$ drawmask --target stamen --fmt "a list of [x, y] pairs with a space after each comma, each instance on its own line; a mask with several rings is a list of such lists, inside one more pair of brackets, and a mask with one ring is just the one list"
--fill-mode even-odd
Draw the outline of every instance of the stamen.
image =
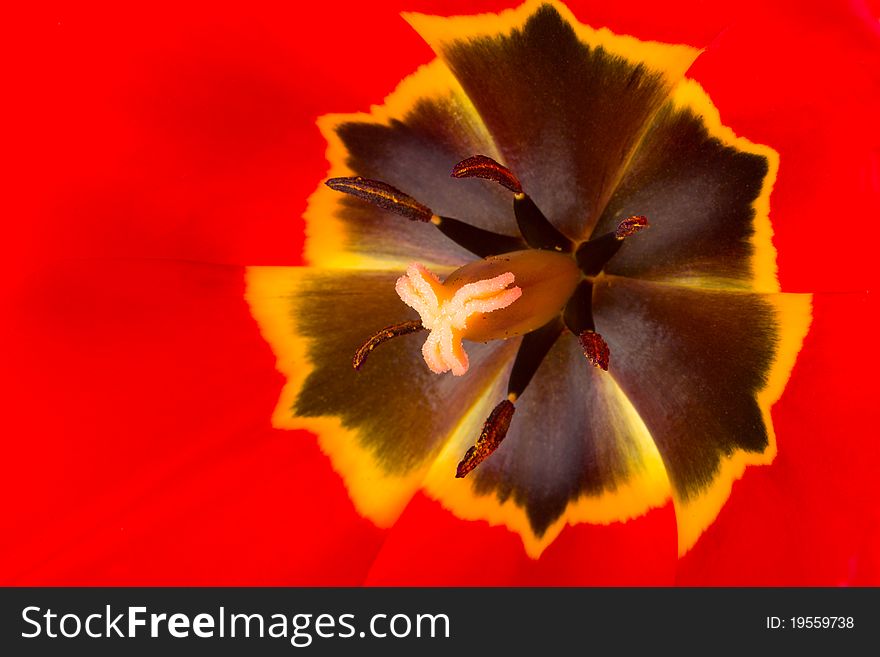
[[599, 274], [614, 255], [618, 252], [626, 238], [634, 235], [650, 225], [646, 216], [635, 215], [623, 220], [619, 223], [615, 231], [607, 233], [583, 243], [577, 248], [576, 259], [581, 270], [586, 276], [595, 276]]
[[566, 325], [578, 338], [581, 346], [588, 361], [595, 366], [607, 371], [610, 358], [610, 349], [602, 337], [596, 332], [592, 311], [592, 297], [593, 287], [591, 282], [585, 280], [581, 282], [571, 297], [564, 311], [563, 316]]
[[353, 358], [352, 362], [354, 370], [360, 370], [370, 353], [377, 347], [385, 342], [394, 338], [406, 335], [423, 330], [424, 328], [420, 320], [414, 320], [388, 326], [384, 328], [372, 336], [362, 345], [357, 350]]
[[495, 407], [484, 424], [481, 433], [474, 446], [469, 448], [457, 467], [455, 478], [463, 478], [481, 463], [497, 449], [507, 434], [515, 409], [513, 402], [507, 398]]
[[453, 178], [461, 178], [476, 177], [491, 180], [502, 185], [516, 194], [522, 194], [522, 187], [520, 181], [510, 170], [488, 156], [482, 155], [475, 155], [464, 160], [455, 165], [451, 174]]
[[454, 167], [451, 175], [456, 178], [477, 177], [494, 181], [514, 192], [514, 210], [520, 232], [528, 245], [533, 248], [565, 252], [570, 252], [573, 248], [572, 242], [554, 226], [548, 220], [530, 197], [522, 191], [521, 183], [511, 171], [499, 163], [485, 155], [475, 155], [460, 162]]
[[634, 215], [620, 222], [615, 232], [615, 239], [622, 240], [635, 234], [648, 226], [648, 221], [646, 216]]
[[479, 228], [453, 218], [438, 216], [429, 208], [400, 190], [384, 182], [356, 176], [332, 178], [324, 183], [331, 189], [352, 195], [388, 211], [401, 215], [412, 221], [431, 223], [455, 243], [480, 257], [487, 257], [524, 249], [526, 245], [521, 238], [501, 234]]
[[329, 179], [325, 184], [332, 189], [349, 194], [367, 201], [381, 208], [401, 215], [412, 221], [430, 222], [434, 214], [432, 210], [396, 188], [383, 182], [356, 176], [354, 177], [342, 177]]
[[590, 363], [606, 371], [608, 370], [610, 355], [610, 350], [604, 339], [598, 333], [588, 330], [581, 333], [578, 337], [585, 356]]
[[538, 329], [525, 335], [521, 343], [513, 366], [508, 384], [508, 398], [500, 403], [492, 412], [484, 425], [481, 433], [474, 446], [468, 449], [457, 468], [456, 477], [460, 478], [465, 476], [493, 453], [507, 434], [515, 408], [514, 403], [524, 392], [545, 357], [563, 331], [562, 324], [558, 317]]
[[422, 325], [431, 332], [422, 349], [424, 359], [432, 371], [439, 374], [451, 370], [454, 376], [461, 376], [467, 372], [469, 361], [461, 343], [471, 315], [484, 315], [507, 307], [522, 296], [522, 290], [518, 287], [508, 287], [514, 283], [514, 274], [509, 272], [487, 279], [475, 281], [461, 286], [451, 296], [437, 277], [421, 265], [414, 263], [409, 266], [405, 275], [399, 278], [396, 284], [396, 290], [401, 299], [420, 314]]

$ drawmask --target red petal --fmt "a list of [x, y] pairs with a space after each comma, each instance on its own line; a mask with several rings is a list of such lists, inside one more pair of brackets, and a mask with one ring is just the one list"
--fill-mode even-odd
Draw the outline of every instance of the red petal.
[[716, 521], [680, 563], [679, 583], [687, 585], [830, 586], [876, 582], [878, 557], [868, 549], [876, 544], [880, 521], [876, 476], [880, 445], [876, 438], [878, 415], [874, 380], [880, 363], [876, 341], [857, 337], [877, 335], [880, 307], [862, 295], [815, 295], [814, 300], [814, 321], [785, 392], [773, 410], [778, 452], [772, 465], [746, 470]]
[[537, 561], [527, 557], [517, 536], [501, 527], [490, 527], [486, 522], [465, 522], [455, 517], [436, 502], [418, 494], [390, 532], [365, 582], [372, 585], [447, 586], [595, 586], [670, 585], [673, 581], [676, 556], [676, 538], [673, 512], [670, 504], [624, 524], [616, 523], [607, 526], [582, 524], [566, 527]]
[[880, 228], [875, 221], [847, 223], [847, 217], [871, 217], [880, 215], [880, 131], [875, 118], [880, 112], [880, 29], [856, 4], [828, 3], [770, 10], [764, 21], [736, 24], [700, 57], [689, 73], [703, 84], [721, 111], [722, 120], [737, 132], [780, 152], [780, 171], [771, 201], [781, 285], [784, 291], [847, 291], [861, 294], [818, 294], [814, 299], [814, 321], [786, 391], [773, 410], [779, 452], [772, 466], [748, 470], [716, 522], [681, 564], [681, 584], [818, 585], [877, 583], [876, 536], [880, 527], [874, 471], [880, 452], [873, 437], [877, 422], [872, 379], [879, 364], [876, 341], [856, 336], [874, 336], [880, 311], [867, 293], [878, 282], [875, 254]]
[[720, 111], [723, 122], [751, 140], [775, 148], [780, 154], [780, 170], [771, 200], [771, 218], [774, 227], [780, 277], [783, 291], [853, 291], [867, 289], [867, 279], [876, 280], [875, 246], [880, 236], [880, 222], [852, 220], [880, 215], [880, 125], [875, 118], [880, 114], [880, 29], [845, 3], [819, 3], [789, 7], [789, 11], [770, 8], [759, 20], [737, 23], [722, 35], [695, 63], [689, 73], [705, 87]]
[[13, 383], [4, 393], [4, 433], [6, 440], [0, 497], [16, 502], [4, 506], [5, 539], [0, 546], [0, 581], [7, 584], [359, 584], [383, 534], [356, 513], [338, 478], [310, 435], [272, 430], [269, 421], [283, 381], [274, 370], [272, 353], [258, 334], [244, 301], [243, 272], [238, 268], [170, 263], [72, 261], [47, 265], [31, 273], [8, 305], [4, 368]]
[[[334, 4], [332, 8], [284, 3], [241, 6], [227, 16], [216, 6], [151, 8], [150, 12], [58, 10], [3, 40], [14, 62], [12, 85], [15, 165], [6, 215], [4, 297], [5, 448], [0, 494], [7, 500], [5, 540], [0, 548], [0, 582], [19, 584], [355, 583], [364, 576], [384, 534], [356, 515], [341, 484], [310, 436], [273, 431], [268, 424], [282, 382], [241, 298], [240, 279], [229, 273], [188, 280], [178, 269], [99, 263], [44, 264], [59, 258], [174, 258], [245, 264], [295, 264], [302, 239], [298, 218], [327, 168], [314, 118], [328, 111], [366, 110], [432, 54], [398, 15], [397, 2]], [[723, 6], [700, 1], [572, 4], [582, 21], [644, 38], [706, 46], [735, 17], [745, 16], [697, 62], [694, 71], [736, 133], [778, 149], [783, 159], [772, 208], [783, 290], [867, 289], [875, 280], [876, 222], [841, 240], [835, 228], [878, 213], [877, 30], [845, 2], [772, 11], [759, 21], [739, 2]], [[814, 325], [786, 393], [774, 410], [780, 454], [772, 466], [748, 470], [718, 520], [681, 564], [680, 583], [878, 583], [880, 577], [876, 481], [876, 417], [869, 399], [878, 360], [868, 337], [876, 335], [877, 308], [863, 300], [818, 297]], [[538, 562], [524, 558], [517, 538], [505, 530], [457, 520], [432, 502], [417, 497], [371, 567], [370, 582], [414, 583], [422, 575], [453, 583], [668, 583], [673, 531], [668, 508], [623, 525], [567, 528]], [[510, 4], [417, 0], [406, 10], [453, 14], [500, 9]], [[345, 65], [368, 58], [370, 75], [348, 76]], [[473, 555], [491, 555], [487, 572], [477, 570]]]

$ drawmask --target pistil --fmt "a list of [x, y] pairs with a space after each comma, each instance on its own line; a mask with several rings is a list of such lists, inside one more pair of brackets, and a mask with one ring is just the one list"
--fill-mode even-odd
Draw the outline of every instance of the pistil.
[[413, 263], [395, 287], [402, 300], [420, 314], [422, 325], [431, 332], [422, 351], [430, 370], [439, 373], [450, 371], [455, 375], [463, 375], [467, 370], [467, 356], [462, 345], [464, 339], [482, 342], [528, 334], [560, 314], [581, 276], [573, 259], [568, 256], [540, 250], [525, 250], [469, 263], [450, 274], [444, 282], [421, 265]]
[[408, 267], [406, 274], [397, 281], [396, 290], [401, 299], [421, 315], [421, 325], [430, 331], [422, 351], [426, 363], [433, 372], [440, 374], [451, 370], [454, 375], [460, 376], [466, 373], [468, 368], [468, 357], [462, 346], [462, 339], [467, 336], [469, 319], [476, 314], [486, 314], [506, 308], [521, 297], [523, 291], [518, 287], [510, 287], [514, 281], [514, 274], [509, 272], [463, 285], [453, 291], [442, 284], [438, 278], [421, 265], [413, 264]]

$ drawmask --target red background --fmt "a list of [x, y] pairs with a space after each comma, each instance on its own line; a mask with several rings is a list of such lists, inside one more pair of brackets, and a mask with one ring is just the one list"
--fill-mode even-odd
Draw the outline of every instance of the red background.
[[780, 454], [771, 466], [748, 470], [715, 524], [683, 560], [676, 560], [674, 515], [670, 506], [625, 524], [568, 528], [538, 562], [525, 557], [517, 537], [503, 529], [460, 521], [426, 498], [418, 495], [392, 530], [380, 530], [356, 515], [344, 488], [309, 434], [274, 430], [268, 422], [283, 382], [243, 300], [242, 266], [299, 263], [305, 200], [327, 173], [323, 141], [313, 123], [321, 113], [366, 110], [433, 54], [398, 16], [401, 9], [450, 14], [502, 8], [509, 2], [248, 3], [227, 14], [215, 4], [124, 9], [107, 6], [54, 6], [11, 18], [3, 41], [8, 72], [5, 136], [2, 351], [2, 457], [0, 467], [0, 585], [317, 584], [880, 584], [880, 521], [878, 499], [876, 261], [880, 183], [880, 58], [876, 10], [859, 3], [783, 3], [772, 9], [698, 2], [572, 3], [582, 21], [645, 38], [710, 46], [692, 70], [736, 132], [779, 149], [783, 160], [772, 209], [783, 290], [816, 292], [814, 322], [788, 387], [774, 411]]

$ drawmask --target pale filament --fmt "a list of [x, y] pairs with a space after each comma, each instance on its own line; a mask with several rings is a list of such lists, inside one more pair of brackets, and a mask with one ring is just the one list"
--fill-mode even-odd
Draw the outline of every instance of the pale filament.
[[520, 287], [509, 287], [514, 281], [514, 274], [510, 272], [491, 278], [462, 285], [449, 299], [439, 278], [417, 262], [408, 267], [405, 275], [400, 277], [396, 284], [396, 290], [402, 301], [418, 312], [424, 327], [430, 332], [421, 352], [429, 368], [437, 374], [451, 371], [456, 377], [465, 374], [468, 368], [468, 357], [462, 345], [462, 339], [466, 336], [468, 319], [475, 314], [484, 314], [505, 308], [518, 299], [522, 293]]

